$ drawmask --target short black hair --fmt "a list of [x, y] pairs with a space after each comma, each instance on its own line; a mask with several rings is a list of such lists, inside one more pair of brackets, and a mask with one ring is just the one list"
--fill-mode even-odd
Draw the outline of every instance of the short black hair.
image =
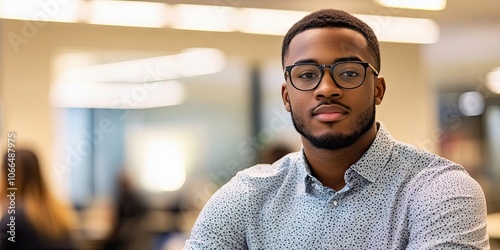
[[374, 67], [380, 72], [381, 63], [380, 60], [380, 51], [378, 39], [371, 28], [364, 22], [358, 18], [342, 10], [330, 9], [324, 9], [308, 14], [292, 26], [284, 37], [282, 48], [282, 66], [284, 66], [284, 60], [288, 53], [290, 42], [296, 35], [304, 31], [315, 28], [335, 27], [346, 28], [356, 31], [363, 35], [367, 41], [369, 49], [375, 61]]

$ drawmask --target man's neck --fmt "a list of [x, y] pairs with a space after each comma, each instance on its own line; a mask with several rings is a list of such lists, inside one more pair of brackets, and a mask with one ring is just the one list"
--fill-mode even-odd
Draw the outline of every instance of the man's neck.
[[355, 143], [348, 147], [335, 150], [322, 149], [314, 147], [308, 140], [303, 138], [303, 142], [304, 152], [312, 173], [323, 185], [331, 188], [337, 191], [341, 189], [345, 186], [344, 174], [351, 165], [358, 161], [371, 145], [375, 138], [377, 133], [377, 127], [375, 124], [371, 129], [361, 136]]

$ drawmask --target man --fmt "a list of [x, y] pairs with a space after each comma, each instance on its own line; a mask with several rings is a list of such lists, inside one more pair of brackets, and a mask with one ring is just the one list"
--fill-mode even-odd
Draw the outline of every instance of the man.
[[305, 17], [293, 26], [284, 37], [282, 53], [285, 81], [282, 86], [282, 97], [285, 108], [291, 113], [295, 128], [301, 134], [302, 150], [285, 156], [271, 165], [258, 165], [241, 171], [208, 201], [201, 213], [186, 244], [186, 249], [489, 249], [488, 238], [486, 232], [486, 207], [483, 193], [478, 183], [471, 178], [462, 167], [448, 160], [393, 139], [382, 123], [375, 121], [375, 106], [382, 103], [386, 87], [384, 78], [380, 76], [380, 55], [378, 41], [372, 30], [362, 21], [345, 12], [336, 10], [321, 10]]

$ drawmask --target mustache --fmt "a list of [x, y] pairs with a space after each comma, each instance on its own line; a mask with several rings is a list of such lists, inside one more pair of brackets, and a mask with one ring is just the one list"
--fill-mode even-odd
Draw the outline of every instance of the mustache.
[[326, 99], [319, 102], [316, 106], [311, 109], [310, 108], [310, 113], [313, 113], [314, 110], [319, 107], [323, 105], [330, 105], [335, 104], [333, 105], [338, 105], [349, 111], [351, 111], [351, 108], [348, 106], [342, 103], [336, 99]]

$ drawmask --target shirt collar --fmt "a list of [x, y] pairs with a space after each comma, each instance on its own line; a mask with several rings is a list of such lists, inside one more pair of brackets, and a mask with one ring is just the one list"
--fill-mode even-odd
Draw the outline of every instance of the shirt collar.
[[394, 138], [390, 134], [385, 127], [381, 122], [377, 122], [378, 131], [375, 139], [372, 144], [369, 148], [364, 154], [356, 163], [351, 166], [351, 169], [355, 171], [367, 180], [371, 182], [375, 182], [390, 158], [395, 142]]
[[[378, 131], [375, 139], [369, 148], [358, 161], [351, 166], [349, 171], [351, 170], [357, 173], [362, 177], [370, 182], [375, 182], [390, 158], [393, 147], [394, 147], [395, 141], [386, 128], [381, 122], [377, 122]], [[301, 166], [300, 171], [302, 176], [305, 181], [305, 191], [311, 183], [319, 182], [316, 178], [311, 175], [311, 171], [305, 157], [303, 148], [302, 147], [299, 161]]]

